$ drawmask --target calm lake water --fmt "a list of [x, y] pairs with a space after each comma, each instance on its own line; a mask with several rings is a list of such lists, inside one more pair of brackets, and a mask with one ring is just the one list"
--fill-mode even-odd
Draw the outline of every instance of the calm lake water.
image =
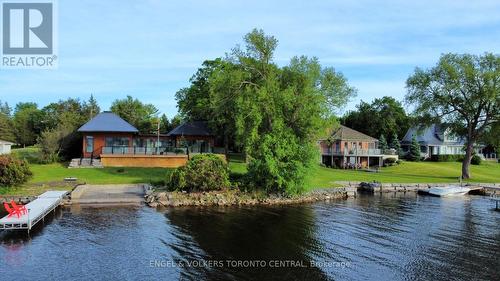
[[158, 210], [137, 206], [82, 208], [75, 206], [60, 210], [30, 237], [16, 233], [0, 233], [0, 275], [2, 280], [191, 280], [399, 280], [500, 280], [500, 212], [494, 211], [493, 204], [487, 197], [473, 196], [442, 198], [412, 195], [398, 195], [372, 196], [367, 195], [346, 200], [280, 207], [181, 208]]

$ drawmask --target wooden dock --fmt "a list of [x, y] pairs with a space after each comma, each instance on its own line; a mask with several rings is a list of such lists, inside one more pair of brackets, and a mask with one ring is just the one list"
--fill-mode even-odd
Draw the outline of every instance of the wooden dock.
[[31, 202], [25, 205], [26, 209], [28, 210], [28, 214], [23, 215], [19, 218], [15, 215], [10, 217], [6, 216], [0, 220], [0, 230], [28, 230], [28, 232], [39, 222], [44, 220], [44, 219], [49, 213], [53, 211], [59, 206], [63, 198], [69, 191], [47, 191], [41, 195]]

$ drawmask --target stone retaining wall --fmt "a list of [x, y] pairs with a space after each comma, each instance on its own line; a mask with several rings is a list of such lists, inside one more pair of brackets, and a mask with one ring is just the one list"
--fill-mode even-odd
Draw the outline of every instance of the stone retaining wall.
[[[417, 192], [420, 190], [424, 190], [433, 187], [439, 186], [460, 185], [460, 183], [393, 183], [384, 183], [368, 182], [370, 183], [362, 182], [347, 182], [335, 182], [342, 185], [345, 187], [354, 188], [362, 191], [377, 192]], [[474, 187], [478, 187], [482, 189], [484, 195], [496, 194], [500, 194], [500, 183], [463, 183], [464, 186]]]
[[306, 194], [294, 197], [288, 197], [277, 195], [267, 195], [248, 193], [242, 192], [238, 190], [232, 190], [212, 192], [184, 193], [186, 192], [153, 192], [145, 197], [146, 204], [152, 207], [164, 206], [165, 207], [188, 206], [219, 206], [242, 205], [280, 205], [302, 203], [321, 201], [346, 198], [355, 195], [356, 191], [354, 188], [346, 187], [344, 188], [336, 188], [316, 190]]

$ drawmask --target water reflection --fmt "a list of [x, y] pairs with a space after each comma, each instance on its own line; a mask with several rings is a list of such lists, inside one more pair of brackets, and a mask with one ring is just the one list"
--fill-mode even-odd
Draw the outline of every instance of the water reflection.
[[[180, 279], [197, 280], [323, 280], [327, 279], [344, 280], [500, 280], [500, 212], [495, 212], [488, 198], [477, 196], [446, 198], [425, 197], [412, 194], [386, 194], [374, 196], [362, 196], [346, 200], [282, 207], [175, 208], [156, 211], [142, 206], [76, 207], [60, 209], [29, 235], [13, 232], [0, 232], [0, 272], [2, 280], [176, 280]], [[179, 267], [181, 261], [217, 261], [287, 260], [302, 262], [305, 266], [315, 262], [316, 267], [273, 267], [209, 266]], [[157, 261], [173, 263], [154, 266]], [[342, 261], [346, 267], [335, 266]]]
[[[311, 266], [311, 258], [309, 254], [312, 251], [320, 251], [320, 244], [315, 236], [315, 228], [316, 217], [311, 205], [253, 208], [199, 208], [173, 209], [166, 211], [166, 216], [172, 224], [177, 227], [180, 244], [171, 245], [177, 252], [180, 260], [187, 261], [201, 259], [223, 261], [230, 260], [234, 262], [210, 268], [200, 267], [186, 267], [183, 273], [186, 277], [202, 276], [206, 279], [218, 279], [222, 277], [258, 280], [264, 280], [271, 277], [276, 280], [323, 280], [328, 278], [321, 269]], [[237, 264], [238, 261], [265, 261], [258, 264]], [[277, 260], [286, 262], [278, 265]]]

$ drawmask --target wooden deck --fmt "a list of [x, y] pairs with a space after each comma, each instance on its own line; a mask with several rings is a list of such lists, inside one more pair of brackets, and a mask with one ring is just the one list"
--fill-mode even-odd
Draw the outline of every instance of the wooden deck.
[[63, 198], [69, 191], [47, 191], [41, 195], [31, 202], [25, 205], [26, 209], [28, 210], [28, 214], [22, 215], [21, 217], [13, 216], [10, 217], [6, 216], [0, 220], [0, 230], [26, 230], [30, 231], [32, 227], [45, 218], [50, 212], [54, 210], [59, 206]]

